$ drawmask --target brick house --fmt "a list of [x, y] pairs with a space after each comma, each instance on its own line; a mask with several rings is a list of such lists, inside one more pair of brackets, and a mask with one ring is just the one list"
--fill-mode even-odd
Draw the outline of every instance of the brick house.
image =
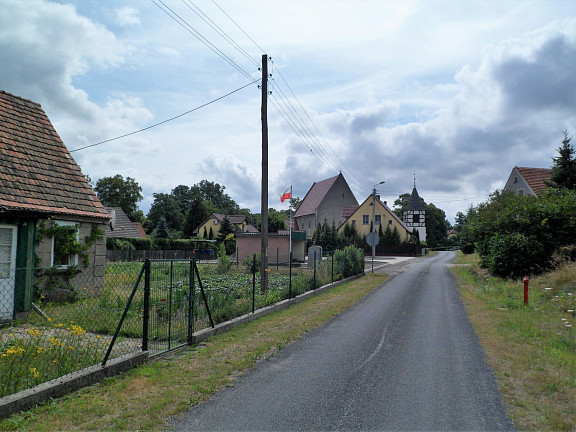
[[[38, 268], [51, 268], [54, 273], [65, 272], [73, 268], [78, 270], [77, 278], [82, 277], [83, 287], [89, 291], [98, 291], [103, 285], [105, 257], [105, 241], [103, 234], [110, 217], [54, 128], [40, 104], [0, 90], [0, 321], [11, 320], [25, 315], [31, 310], [34, 286], [42, 283], [42, 273]], [[81, 252], [75, 254], [63, 252], [74, 248], [60, 242], [64, 238], [57, 233], [66, 231], [70, 234], [74, 230], [75, 234], [74, 245], [84, 245]]]

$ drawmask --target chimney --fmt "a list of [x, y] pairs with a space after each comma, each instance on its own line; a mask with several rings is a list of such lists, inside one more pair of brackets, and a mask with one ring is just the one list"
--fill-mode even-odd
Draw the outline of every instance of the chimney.
[[387, 201], [384, 201], [384, 205], [387, 206]]

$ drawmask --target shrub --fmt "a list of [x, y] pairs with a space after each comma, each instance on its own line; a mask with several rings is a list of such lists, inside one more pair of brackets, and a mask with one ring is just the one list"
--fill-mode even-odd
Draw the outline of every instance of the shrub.
[[461, 245], [464, 252], [470, 252], [472, 242], [481, 259], [481, 263], [493, 273], [505, 277], [517, 277], [529, 273], [540, 273], [555, 266], [552, 258], [556, 250], [560, 251], [567, 246], [576, 244], [576, 191], [565, 189], [549, 189], [540, 198], [520, 196], [509, 193], [494, 192], [488, 202], [480, 204], [468, 212], [466, 225], [463, 227]]

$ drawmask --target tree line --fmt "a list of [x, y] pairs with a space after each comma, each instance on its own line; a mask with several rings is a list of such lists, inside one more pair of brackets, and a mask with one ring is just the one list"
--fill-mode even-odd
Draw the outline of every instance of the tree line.
[[[152, 237], [161, 238], [186, 239], [195, 237], [194, 230], [207, 220], [212, 213], [218, 213], [226, 215], [245, 215], [249, 223], [260, 231], [261, 225], [261, 215], [251, 213], [249, 209], [241, 208], [225, 191], [225, 186], [208, 180], [203, 180], [193, 186], [179, 185], [172, 189], [170, 193], [153, 193], [154, 201], [147, 215], [138, 209], [138, 203], [143, 199], [142, 189], [134, 179], [117, 174], [111, 177], [104, 177], [98, 180], [94, 188], [100, 200], [105, 206], [121, 208], [132, 222], [141, 222], [147, 234]], [[284, 221], [289, 217], [289, 210], [278, 210], [269, 208], [268, 225], [269, 232], [275, 232], [287, 228]], [[291, 198], [290, 204], [294, 209], [300, 203], [299, 197]]]

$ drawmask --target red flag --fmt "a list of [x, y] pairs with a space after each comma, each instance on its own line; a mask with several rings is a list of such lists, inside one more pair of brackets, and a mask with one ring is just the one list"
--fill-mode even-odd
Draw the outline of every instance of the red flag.
[[291, 199], [292, 187], [290, 187], [282, 194], [281, 194], [280, 198], [281, 202], [283, 202], [287, 199]]

